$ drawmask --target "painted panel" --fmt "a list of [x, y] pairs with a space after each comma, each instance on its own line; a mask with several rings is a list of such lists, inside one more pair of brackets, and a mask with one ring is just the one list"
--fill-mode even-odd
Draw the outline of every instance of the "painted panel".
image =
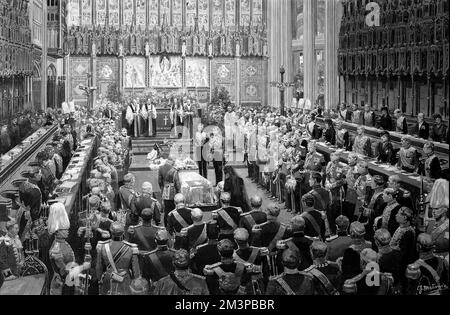
[[197, 1], [195, 0], [193, 1], [187, 1], [186, 4], [186, 24], [187, 28], [191, 28], [190, 27], [194, 28], [195, 24], [195, 19], [197, 15]]
[[212, 80], [211, 84], [212, 86], [212, 90], [218, 87], [218, 88], [225, 87], [229, 91], [231, 99], [234, 103], [236, 100], [236, 70], [235, 63], [234, 59], [228, 58], [214, 58], [212, 65]]
[[123, 25], [131, 25], [133, 24], [134, 6], [134, 1], [132, 0], [122, 0], [122, 11]]
[[106, 6], [106, 0], [97, 0], [96, 3], [96, 24], [99, 25], [104, 26], [106, 23], [106, 13], [107, 15]]
[[119, 26], [120, 24], [120, 13], [119, 0], [109, 0], [109, 25], [114, 26]]
[[182, 66], [181, 57], [169, 56], [155, 56], [149, 59], [149, 69], [150, 85], [151, 87], [166, 88], [182, 88], [182, 71], [181, 73]]
[[240, 94], [240, 98], [242, 102], [261, 102], [263, 97], [264, 78], [265, 78], [264, 72], [263, 61], [256, 59], [241, 59], [240, 75], [241, 89]]
[[189, 87], [209, 87], [209, 73], [208, 69], [209, 67], [209, 63], [208, 59], [190, 58], [186, 58], [186, 72], [185, 70], [186, 86]]
[[71, 80], [71, 95], [73, 99], [86, 100], [85, 92], [80, 89], [80, 85], [86, 86], [88, 78], [87, 76], [90, 70], [89, 62], [89, 58], [71, 58], [70, 66]]
[[92, 0], [82, 0], [82, 24], [83, 26], [87, 26], [92, 25]]
[[106, 95], [107, 91], [110, 84], [118, 82], [118, 78], [119, 66], [117, 58], [104, 58], [102, 57], [97, 59], [97, 76], [98, 94]]
[[182, 9], [183, 4], [183, 0], [172, 0], [172, 25], [180, 30], [182, 30], [183, 22], [183, 7]]
[[252, 7], [252, 16], [251, 14], [252, 21], [252, 25], [255, 26], [261, 26], [263, 23], [263, 5], [262, 0], [253, 0]]
[[225, 0], [225, 26], [234, 28], [234, 27], [236, 23], [236, 0]]
[[140, 57], [125, 57], [124, 76], [124, 88], [143, 88], [146, 86], [145, 81], [146, 76], [145, 67], [145, 59]]
[[148, 0], [149, 6], [149, 27], [152, 28], [159, 24], [159, 15], [158, 17], [159, 11], [159, 0]]
[[137, 26], [141, 26], [144, 30], [145, 29], [146, 23], [146, 0], [136, 0], [136, 24]]
[[213, 16], [212, 17], [212, 25], [213, 29], [218, 30], [221, 28], [223, 21], [224, 12], [223, 7], [223, 0], [213, 0], [212, 6], [213, 4], [212, 12]]
[[250, 0], [240, 0], [240, 25], [243, 27], [248, 27], [250, 24]]
[[200, 30], [204, 30], [209, 31], [209, 0], [198, 0], [198, 16], [199, 20], [198, 21]]
[[71, 0], [69, 1], [68, 10], [68, 27], [73, 26], [80, 26], [80, 0]]

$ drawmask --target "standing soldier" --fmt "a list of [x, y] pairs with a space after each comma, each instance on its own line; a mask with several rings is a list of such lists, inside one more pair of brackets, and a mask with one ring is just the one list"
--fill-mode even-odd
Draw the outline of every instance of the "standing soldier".
[[136, 225], [137, 223], [132, 224], [133, 222], [131, 211], [131, 207], [134, 200], [139, 194], [135, 191], [135, 176], [132, 174], [126, 174], [124, 177], [124, 185], [119, 188], [119, 194], [121, 209], [125, 210], [127, 213], [126, 228], [131, 225]]
[[160, 204], [153, 196], [153, 189], [152, 184], [148, 182], [144, 182], [142, 185], [142, 193], [132, 200], [131, 205], [131, 213], [132, 225], [137, 225], [143, 209], [152, 209], [152, 216], [156, 224], [156, 225], [160, 225], [160, 218], [162, 209]]
[[340, 149], [342, 149], [346, 151], [349, 151], [351, 147], [349, 133], [347, 129], [343, 128], [343, 124], [342, 120], [338, 120], [336, 124], [336, 130], [337, 128], [336, 137], [336, 146]]
[[252, 231], [253, 226], [261, 224], [267, 221], [267, 216], [265, 212], [261, 210], [262, 202], [262, 198], [256, 195], [250, 198], [251, 211], [246, 213], [241, 214], [239, 226], [244, 228], [249, 232], [250, 236]]
[[308, 192], [312, 187], [310, 183], [310, 178], [312, 173], [316, 173], [323, 174], [323, 168], [325, 161], [324, 156], [320, 153], [317, 152], [316, 147], [316, 142], [311, 140], [308, 144], [308, 152], [305, 160], [304, 167], [305, 171], [309, 171], [305, 175], [304, 190], [302, 190], [302, 195]]
[[313, 260], [313, 264], [308, 268], [304, 271], [311, 275], [314, 279], [316, 289], [320, 295], [339, 295], [339, 291], [341, 286], [341, 273], [339, 265], [335, 263], [331, 262], [327, 260], [327, 244], [323, 242], [317, 241], [312, 244], [310, 248], [311, 256]]
[[253, 246], [260, 247], [264, 247], [268, 249], [269, 253], [268, 258], [269, 264], [269, 268], [272, 276], [278, 275], [281, 270], [279, 270], [276, 260], [277, 249], [276, 246], [278, 241], [288, 238], [289, 234], [287, 227], [281, 223], [278, 218], [280, 213], [280, 209], [277, 205], [272, 205], [268, 207], [267, 214], [267, 222], [262, 224], [253, 226], [252, 232], [253, 236]]
[[358, 126], [357, 130], [357, 134], [354, 140], [352, 151], [360, 155], [367, 157], [372, 157], [372, 152], [371, 141], [369, 137], [365, 135], [365, 130], [364, 126]]
[[173, 271], [173, 257], [176, 251], [168, 247], [169, 237], [168, 232], [164, 229], [159, 229], [156, 234], [155, 240], [157, 245], [156, 249], [143, 255], [142, 260], [142, 267], [143, 265], [142, 273], [143, 277], [150, 282], [155, 282], [161, 279], [166, 276]]
[[137, 245], [140, 252], [146, 252], [154, 250], [156, 246], [155, 238], [158, 230], [162, 228], [152, 225], [153, 213], [153, 209], [147, 208], [141, 212], [142, 224], [137, 226], [131, 226], [128, 230], [129, 242]]
[[[435, 248], [435, 254], [443, 257], [448, 256], [449, 250], [449, 228], [448, 209], [449, 205], [448, 192], [448, 181], [442, 180], [444, 179], [439, 179], [435, 184], [432, 191], [443, 191], [446, 193], [436, 194], [431, 194], [430, 199], [430, 203], [429, 207], [433, 209], [432, 210], [433, 220], [429, 221], [427, 229], [427, 233], [431, 235]], [[438, 188], [442, 186], [442, 190]]]
[[169, 275], [161, 279], [155, 283], [155, 287], [153, 295], [204, 295], [209, 295], [208, 287], [204, 277], [190, 273], [189, 270], [190, 260], [189, 253], [185, 250], [181, 249], [174, 254], [173, 263], [175, 271], [170, 273]]
[[354, 295], [393, 295], [393, 279], [391, 274], [387, 273], [378, 273], [379, 277], [379, 285], [371, 285], [370, 280], [373, 276], [370, 274], [373, 273], [373, 265], [377, 263], [378, 255], [373, 249], [367, 248], [362, 251], [360, 255], [363, 272], [345, 282], [344, 287], [347, 294]]
[[203, 275], [203, 271], [205, 266], [215, 264], [221, 260], [217, 247], [219, 234], [219, 230], [216, 221], [210, 221], [207, 225], [207, 232], [208, 242], [200, 245], [196, 247], [194, 251], [191, 251], [191, 268], [192, 272], [199, 275]]
[[367, 103], [364, 107], [363, 122], [364, 126], [375, 127], [376, 125], [376, 120], [375, 113], [371, 110], [371, 106], [368, 104]]
[[305, 221], [305, 235], [312, 238], [325, 239], [326, 229], [326, 225], [324, 217], [321, 212], [315, 210], [315, 198], [309, 194], [302, 197], [302, 202], [303, 212], [301, 216]]
[[282, 261], [284, 268], [284, 272], [278, 276], [269, 281], [266, 292], [266, 295], [314, 295], [315, 291], [312, 277], [305, 273], [299, 271], [298, 268], [300, 264], [300, 255], [297, 250], [287, 249], [282, 252]]
[[345, 178], [345, 168], [341, 166], [339, 160], [341, 151], [337, 151], [331, 154], [331, 160], [328, 164], [326, 168], [326, 180], [325, 185], [326, 189], [330, 190], [331, 196], [331, 205], [329, 210], [327, 213], [330, 226], [331, 233], [335, 234], [336, 231], [334, 222], [336, 217], [341, 214], [343, 210], [342, 203], [345, 194], [344, 190]]
[[218, 243], [217, 247], [221, 258], [221, 262], [211, 265], [205, 266], [204, 270], [204, 274], [206, 277], [206, 281], [208, 285], [209, 292], [213, 295], [217, 295], [220, 293], [219, 286], [219, 280], [228, 274], [234, 274], [238, 279], [242, 286], [238, 289], [242, 293], [251, 291], [245, 289], [249, 281], [249, 274], [246, 265], [233, 259], [234, 249], [233, 243], [229, 239], [224, 239]]
[[[313, 238], [306, 236], [305, 233], [306, 223], [304, 218], [300, 216], [295, 216], [291, 221], [291, 227], [292, 237], [288, 239], [277, 242], [277, 250], [284, 250], [288, 248], [293, 250], [297, 250], [300, 255], [300, 261], [299, 270], [304, 270], [309, 267], [312, 263], [312, 259], [310, 253], [310, 246], [313, 242]], [[279, 252], [278, 261], [280, 261], [281, 256], [282, 252]]]
[[327, 258], [331, 261], [335, 262], [339, 258], [343, 256], [345, 251], [353, 242], [351, 238], [348, 233], [350, 222], [348, 218], [341, 215], [336, 220], [336, 228], [337, 234], [327, 239], [327, 248], [328, 246], [327, 254]]
[[111, 226], [111, 232], [112, 240], [102, 241], [97, 244], [97, 254], [96, 273], [100, 278], [99, 282], [101, 295], [131, 295], [130, 285], [133, 283], [132, 279], [138, 279], [141, 277], [138, 258], [139, 252], [138, 247], [134, 244], [129, 243], [122, 240], [124, 232], [124, 226], [116, 221]]
[[234, 242], [233, 237], [234, 230], [238, 227], [242, 210], [237, 207], [232, 207], [230, 204], [231, 200], [231, 196], [228, 192], [223, 192], [220, 197], [222, 208], [213, 212], [212, 216], [217, 222], [218, 226], [220, 230], [219, 235], [219, 241], [226, 238]]
[[244, 264], [251, 264], [260, 269], [262, 273], [251, 276], [251, 279], [253, 291], [253, 295], [260, 295], [264, 293], [265, 284], [267, 284], [269, 277], [269, 271], [268, 267], [267, 262], [264, 258], [267, 254], [267, 250], [265, 248], [261, 248], [253, 247], [249, 245], [249, 234], [247, 230], [242, 228], [237, 228], [234, 233], [234, 239], [238, 246], [233, 255], [233, 259]]
[[178, 171], [174, 167], [174, 163], [173, 158], [169, 157], [164, 165], [159, 168], [158, 175], [158, 180], [160, 188], [162, 192], [162, 197], [164, 208], [164, 214], [165, 212], [164, 221], [164, 225], [167, 226], [167, 221], [169, 212], [175, 209], [175, 205], [174, 198], [176, 194], [180, 192], [180, 184], [179, 180]]
[[353, 219], [355, 208], [356, 201], [357, 199], [355, 187], [355, 183], [359, 175], [357, 171], [356, 166], [358, 162], [358, 156], [351, 152], [348, 156], [348, 166], [346, 172], [346, 189], [344, 202], [344, 206], [343, 215], [347, 216], [349, 219]]
[[355, 206], [354, 216], [357, 220], [366, 202], [366, 196], [371, 195], [371, 186], [372, 178], [369, 172], [368, 161], [360, 161], [357, 165], [357, 172], [359, 176], [356, 180], [354, 186], [356, 193], [357, 198]]
[[404, 136], [401, 140], [402, 147], [400, 149], [399, 154], [398, 165], [397, 163], [398, 168], [402, 170], [410, 173], [414, 173], [417, 169], [418, 165], [418, 155], [417, 150], [413, 147], [411, 145], [411, 140], [410, 136]]
[[192, 209], [186, 207], [184, 201], [185, 203], [185, 198], [183, 194], [178, 194], [174, 197], [174, 201], [177, 207], [168, 214], [167, 223], [167, 228], [169, 233], [175, 238], [174, 247], [176, 249], [180, 249], [182, 246], [183, 236], [182, 238], [181, 233], [182, 229], [186, 228], [193, 224], [191, 215]]
[[434, 144], [431, 142], [426, 142], [423, 147], [423, 151], [425, 155], [425, 159], [422, 160], [419, 165], [419, 169], [418, 173], [426, 177], [431, 180], [435, 180], [440, 178], [442, 172], [439, 158], [435, 155], [434, 148]]
[[207, 242], [207, 224], [203, 222], [203, 213], [200, 209], [196, 208], [191, 211], [191, 216], [193, 224], [188, 227], [182, 229], [181, 235], [184, 239], [183, 242], [183, 248], [187, 250], [193, 249], [197, 246], [203, 244]]

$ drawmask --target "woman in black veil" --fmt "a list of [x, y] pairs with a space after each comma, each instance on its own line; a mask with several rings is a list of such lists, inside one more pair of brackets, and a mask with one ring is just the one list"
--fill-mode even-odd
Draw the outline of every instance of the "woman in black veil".
[[243, 213], [250, 211], [250, 208], [246, 191], [243, 179], [237, 174], [233, 167], [228, 165], [224, 167], [225, 182], [224, 180], [224, 192], [230, 193], [231, 197], [231, 206], [238, 207], [242, 209]]

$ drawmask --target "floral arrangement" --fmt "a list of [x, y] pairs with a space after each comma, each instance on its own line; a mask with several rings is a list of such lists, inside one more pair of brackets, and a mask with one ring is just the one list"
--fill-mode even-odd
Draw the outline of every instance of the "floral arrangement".
[[227, 107], [232, 105], [231, 102], [229, 92], [223, 86], [220, 90], [217, 86], [213, 92], [211, 103], [208, 106], [208, 110], [205, 119], [204, 123], [207, 125], [215, 125], [223, 129], [224, 127], [224, 117]]

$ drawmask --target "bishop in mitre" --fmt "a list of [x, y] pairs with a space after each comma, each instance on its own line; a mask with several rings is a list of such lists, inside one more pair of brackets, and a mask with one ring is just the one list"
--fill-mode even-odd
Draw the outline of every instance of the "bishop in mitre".
[[157, 113], [156, 108], [153, 102], [149, 99], [146, 104], [142, 106], [141, 111], [141, 116], [143, 120], [142, 126], [141, 135], [146, 136], [152, 137], [156, 136], [156, 125]]
[[138, 137], [140, 132], [140, 106], [137, 100], [135, 98], [129, 105], [127, 108], [125, 117], [128, 124], [128, 134], [129, 136]]

